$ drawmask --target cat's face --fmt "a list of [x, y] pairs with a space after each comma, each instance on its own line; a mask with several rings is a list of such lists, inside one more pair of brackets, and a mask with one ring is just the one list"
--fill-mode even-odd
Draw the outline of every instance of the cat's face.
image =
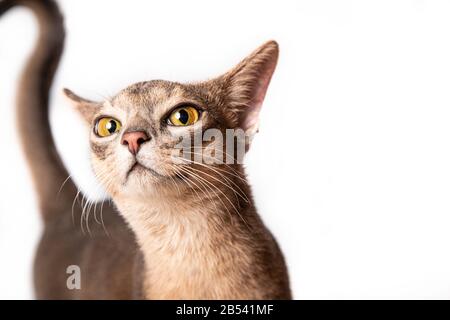
[[[227, 114], [223, 113], [222, 102], [211, 90], [215, 92], [212, 84], [186, 85], [163, 81], [151, 81], [134, 84], [123, 90], [111, 99], [100, 104], [92, 115], [90, 124], [91, 130], [90, 136], [91, 160], [95, 174], [110, 194], [144, 195], [155, 191], [159, 193], [164, 191], [165, 182], [173, 183], [176, 178], [179, 167], [176, 163], [177, 155], [181, 158], [180, 148], [183, 141], [190, 141], [191, 152], [201, 152], [200, 148], [194, 149], [193, 145], [195, 132], [202, 133], [211, 128], [217, 128], [221, 130], [234, 126]], [[201, 146], [208, 144], [202, 141]]]
[[[190, 187], [183, 180], [183, 167], [196, 165], [190, 170], [204, 170], [218, 163], [203, 162], [208, 156], [194, 156], [205, 153], [205, 149], [222, 150], [224, 156], [230, 150], [226, 150], [226, 129], [239, 129], [251, 136], [256, 131], [259, 113], [265, 93], [276, 64], [279, 49], [275, 42], [268, 42], [257, 50], [229, 72], [213, 80], [194, 84], [182, 84], [158, 80], [134, 84], [123, 90], [109, 100], [99, 103], [82, 99], [66, 89], [65, 93], [80, 112], [90, 128], [91, 157], [94, 173], [111, 196], [144, 197], [157, 193], [172, 192], [176, 189]], [[222, 134], [222, 139], [201, 139], [210, 131]], [[199, 174], [194, 171], [189, 174]]]

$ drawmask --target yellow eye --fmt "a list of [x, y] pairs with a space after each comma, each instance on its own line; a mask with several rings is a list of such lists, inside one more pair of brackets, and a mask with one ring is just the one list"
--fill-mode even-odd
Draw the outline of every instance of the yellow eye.
[[197, 109], [191, 106], [186, 106], [175, 109], [172, 113], [171, 113], [168, 119], [168, 123], [175, 126], [186, 126], [191, 125], [198, 121], [199, 117], [199, 113]]
[[113, 118], [109, 117], [104, 117], [97, 120], [95, 127], [95, 132], [98, 136], [103, 137], [109, 136], [121, 130], [121, 123], [117, 120]]

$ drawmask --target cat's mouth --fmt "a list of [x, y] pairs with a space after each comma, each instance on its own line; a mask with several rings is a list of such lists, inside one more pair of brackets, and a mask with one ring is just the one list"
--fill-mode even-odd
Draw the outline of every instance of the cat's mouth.
[[153, 169], [147, 167], [137, 161], [131, 166], [131, 167], [128, 171], [126, 177], [127, 180], [132, 173], [141, 174], [147, 172], [155, 176], [160, 178], [165, 176], [163, 176]]

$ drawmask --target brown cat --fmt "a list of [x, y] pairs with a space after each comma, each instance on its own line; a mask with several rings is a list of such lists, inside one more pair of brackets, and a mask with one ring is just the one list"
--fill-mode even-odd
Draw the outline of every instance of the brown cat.
[[[84, 119], [90, 131], [91, 158], [94, 172], [111, 197], [119, 213], [110, 205], [104, 205], [103, 214], [110, 238], [99, 223], [89, 229], [90, 237], [74, 227], [74, 221], [87, 219], [82, 209], [72, 205], [77, 193], [77, 187], [70, 180], [61, 188], [68, 175], [55, 149], [48, 120], [48, 99], [50, 86], [62, 51], [64, 36], [62, 17], [54, 1], [4, 0], [0, 3], [0, 15], [16, 4], [26, 5], [36, 13], [41, 31], [38, 43], [20, 81], [18, 100], [18, 123], [25, 151], [38, 193], [46, 228], [36, 256], [35, 273], [37, 298], [131, 299], [291, 299], [286, 266], [278, 245], [257, 214], [238, 150], [248, 150], [253, 134], [257, 131], [258, 115], [278, 57], [278, 45], [273, 41], [266, 43], [226, 74], [209, 81], [191, 84], [183, 84], [158, 80], [133, 84], [105, 102], [84, 100], [65, 88], [65, 94]], [[82, 287], [76, 290], [67, 286], [67, 266], [79, 266]], [[222, 157], [228, 161], [214, 161]], [[228, 137], [231, 128], [234, 135]]]

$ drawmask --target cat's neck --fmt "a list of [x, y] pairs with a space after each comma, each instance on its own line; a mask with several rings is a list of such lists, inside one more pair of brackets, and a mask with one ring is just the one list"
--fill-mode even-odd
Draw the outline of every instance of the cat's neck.
[[[252, 236], [248, 223], [243, 218], [244, 212], [232, 212], [219, 197], [202, 201], [192, 195], [192, 199], [166, 196], [143, 199], [130, 199], [117, 197], [114, 201], [134, 232], [145, 259], [146, 269], [146, 278], [144, 282], [144, 293], [151, 298], [219, 298], [236, 297], [236, 287], [241, 280], [239, 272], [224, 277], [220, 272], [227, 273], [231, 270], [239, 270], [251, 268], [251, 249], [244, 243], [239, 243], [240, 239], [249, 240]], [[236, 199], [229, 197], [237, 210], [248, 211], [240, 206]], [[252, 204], [248, 202], [247, 207]]]

